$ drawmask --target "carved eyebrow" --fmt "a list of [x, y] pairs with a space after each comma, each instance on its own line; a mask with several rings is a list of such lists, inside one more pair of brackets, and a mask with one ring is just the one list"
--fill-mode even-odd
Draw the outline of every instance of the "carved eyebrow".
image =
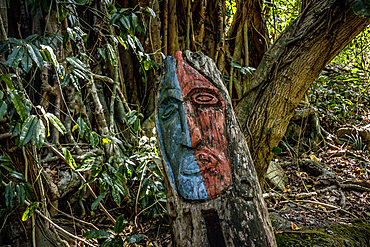
[[166, 101], [170, 99], [172, 99], [176, 100], [180, 102], [183, 102], [182, 96], [180, 91], [176, 89], [166, 89], [165, 91], [161, 93], [159, 101], [159, 105], [163, 104]]

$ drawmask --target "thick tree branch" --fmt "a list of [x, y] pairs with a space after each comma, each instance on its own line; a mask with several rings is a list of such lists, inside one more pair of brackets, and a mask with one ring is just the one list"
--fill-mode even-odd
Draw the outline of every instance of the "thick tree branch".
[[347, 0], [327, 0], [325, 1], [312, 1], [301, 14], [280, 36], [264, 56], [251, 81], [246, 94], [237, 106], [236, 111], [251, 151], [260, 182], [263, 184], [265, 174], [272, 155], [271, 151], [273, 147], [277, 146], [285, 132], [293, 112], [313, 81], [327, 64], [358, 34], [369, 24], [370, 20], [357, 16], [352, 10]]

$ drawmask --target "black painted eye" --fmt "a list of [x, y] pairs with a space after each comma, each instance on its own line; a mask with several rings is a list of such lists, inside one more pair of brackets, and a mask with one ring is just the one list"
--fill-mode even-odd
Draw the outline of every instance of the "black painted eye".
[[178, 109], [178, 104], [174, 103], [171, 103], [167, 105], [163, 111], [161, 117], [163, 120], [167, 120], [168, 119], [174, 115]]
[[199, 92], [192, 95], [192, 100], [196, 103], [200, 105], [213, 105], [217, 104], [218, 100], [218, 98], [212, 94], [205, 92]]

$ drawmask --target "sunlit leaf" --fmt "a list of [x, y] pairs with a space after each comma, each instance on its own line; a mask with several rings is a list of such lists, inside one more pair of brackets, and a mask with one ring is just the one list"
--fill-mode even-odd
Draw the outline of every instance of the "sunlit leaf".
[[32, 59], [40, 69], [43, 69], [43, 58], [40, 52], [35, 45], [31, 44], [26, 44], [26, 45], [28, 52], [28, 53]]
[[56, 116], [51, 113], [46, 113], [45, 115], [54, 126], [57, 130], [63, 134], [67, 134], [65, 126], [62, 123]]
[[34, 137], [35, 143], [38, 148], [41, 148], [44, 142], [45, 138], [45, 127], [41, 119], [37, 119], [37, 120], [34, 133]]
[[28, 206], [22, 216], [22, 221], [25, 221], [32, 217], [32, 216], [38, 207], [39, 206], [39, 202], [34, 202], [29, 205]]
[[62, 149], [62, 150], [66, 161], [68, 165], [73, 169], [71, 170], [76, 170], [77, 166], [74, 159], [71, 154], [69, 150], [65, 148]]

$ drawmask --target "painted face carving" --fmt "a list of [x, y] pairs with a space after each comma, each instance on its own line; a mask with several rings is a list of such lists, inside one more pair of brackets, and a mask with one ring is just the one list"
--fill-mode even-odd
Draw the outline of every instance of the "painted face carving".
[[231, 171], [229, 161], [227, 134], [225, 127], [225, 103], [218, 89], [197, 71], [183, 61], [181, 52], [176, 52], [175, 57], [177, 60], [177, 74], [184, 101], [185, 112], [187, 117], [192, 148], [206, 187], [207, 193], [212, 199], [227, 189], [231, 182]]
[[203, 200], [215, 197], [227, 189], [231, 182], [231, 174], [228, 157], [228, 148], [225, 127], [225, 107], [223, 99], [216, 88], [199, 73], [183, 61], [180, 51], [174, 54], [178, 64], [176, 69], [174, 57], [168, 57], [166, 61], [166, 73], [162, 82], [157, 114], [158, 132], [161, 146], [171, 179], [180, 195], [189, 200]]

